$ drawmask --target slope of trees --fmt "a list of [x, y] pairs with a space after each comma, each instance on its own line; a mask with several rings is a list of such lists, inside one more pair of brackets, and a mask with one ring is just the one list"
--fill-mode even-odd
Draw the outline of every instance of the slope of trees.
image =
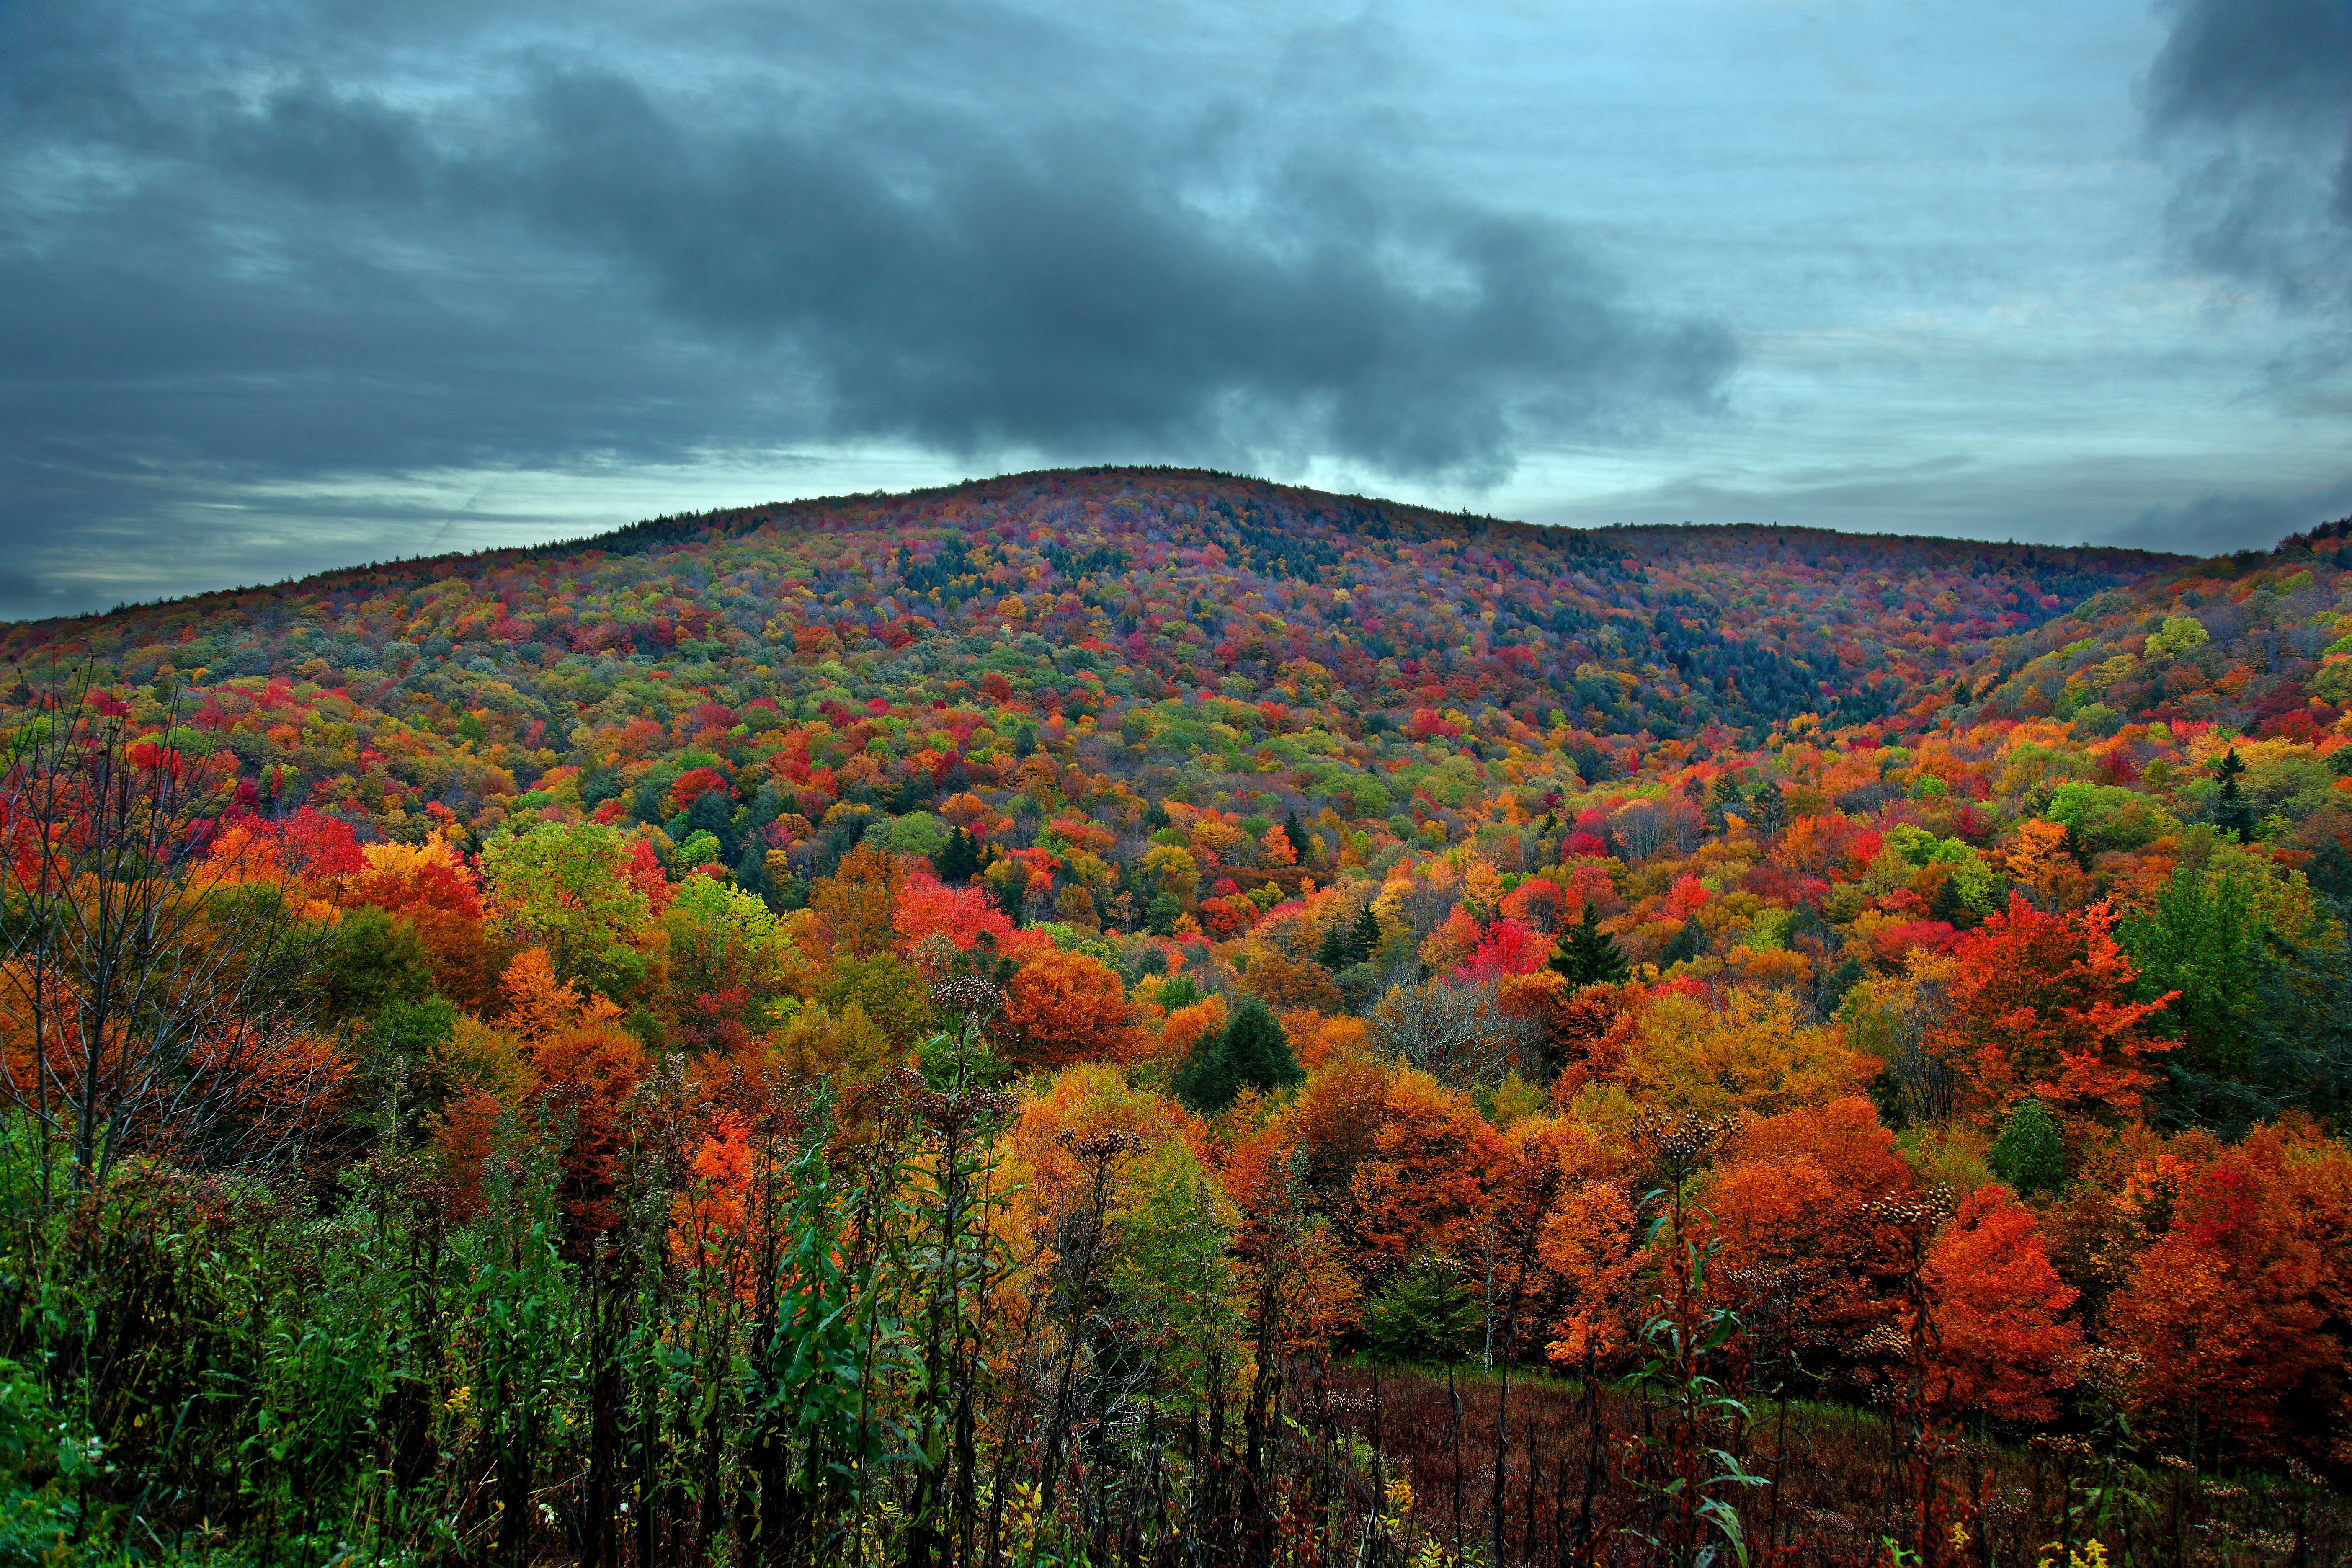
[[0, 910], [0, 1464], [10, 1477], [0, 1552], [228, 1560], [1456, 1562], [2011, 1561], [2311, 1561], [2343, 1552], [2352, 1404], [2352, 1055], [2343, 900], [2352, 892], [2352, 588], [2341, 525], [2217, 563], [1752, 529], [1558, 533], [1196, 474], [1116, 469], [647, 523], [580, 548], [412, 564], [8, 631]]

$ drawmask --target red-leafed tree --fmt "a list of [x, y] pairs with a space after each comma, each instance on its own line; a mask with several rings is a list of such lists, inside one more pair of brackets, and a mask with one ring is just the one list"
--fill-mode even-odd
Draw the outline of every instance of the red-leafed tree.
[[2067, 914], [2043, 913], [2013, 890], [2007, 910], [1989, 916], [1960, 947], [1948, 994], [1952, 1019], [1941, 1043], [1945, 1059], [1973, 1089], [1974, 1109], [1982, 1116], [2000, 1115], [2027, 1094], [2037, 1093], [2074, 1110], [2131, 1116], [2154, 1079], [2145, 1060], [2172, 1044], [2149, 1033], [2145, 1025], [2175, 994], [2149, 1003], [2133, 999], [2136, 969], [2112, 934], [2117, 917], [2105, 903]]
[[2083, 1343], [2080, 1327], [2063, 1316], [2080, 1293], [2059, 1279], [2033, 1217], [2004, 1187], [1984, 1186], [1965, 1199], [1931, 1244], [1922, 1271], [1934, 1330], [1928, 1368], [1928, 1394], [1937, 1405], [1957, 1412], [1979, 1413], [2005, 1422], [2048, 1420], [2057, 1413], [2057, 1394], [2075, 1381], [2074, 1363]]

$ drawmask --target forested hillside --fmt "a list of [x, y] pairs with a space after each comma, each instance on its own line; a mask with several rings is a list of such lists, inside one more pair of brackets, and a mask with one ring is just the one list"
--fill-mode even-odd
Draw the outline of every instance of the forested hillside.
[[[2221, 560], [1752, 527], [1554, 531], [1201, 473], [1120, 468], [655, 521], [579, 544], [356, 569], [292, 584], [0, 629], [7, 948], [0, 1029], [11, 1247], [0, 1293], [1, 1458], [17, 1476], [0, 1549], [401, 1561], [1512, 1562], [2019, 1562], [2313, 1561], [2352, 1547], [2340, 1487], [2352, 1473], [2352, 521]], [[1467, 1419], [1433, 1375], [1480, 1378]]]

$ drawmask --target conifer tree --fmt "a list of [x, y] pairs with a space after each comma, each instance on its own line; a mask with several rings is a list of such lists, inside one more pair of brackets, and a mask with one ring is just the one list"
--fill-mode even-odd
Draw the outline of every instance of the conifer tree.
[[1597, 905], [1587, 901], [1580, 922], [1564, 930], [1548, 967], [1567, 978], [1572, 986], [1580, 988], [1591, 984], [1622, 983], [1629, 972], [1623, 954], [1613, 937], [1601, 931]]
[[2037, 1095], [2030, 1095], [2012, 1111], [1989, 1153], [1989, 1164], [2020, 1195], [2063, 1188], [2067, 1175], [2061, 1126], [2045, 1100]]
[[1350, 930], [1348, 940], [1347, 957], [1349, 963], [1367, 963], [1379, 950], [1382, 938], [1379, 921], [1368, 902], [1360, 910]]
[[1205, 1115], [1223, 1108], [1244, 1087], [1267, 1091], [1299, 1082], [1304, 1079], [1280, 1025], [1263, 1003], [1254, 998], [1244, 1001], [1223, 1031], [1202, 1037], [1174, 1079], [1173, 1089], [1188, 1107]]
[[981, 868], [977, 843], [966, 829], [959, 826], [951, 833], [938, 859], [938, 872], [940, 879], [950, 885], [960, 885], [969, 880]]
[[2215, 826], [2235, 832], [2242, 842], [2252, 837], [2254, 823], [2251, 805], [2244, 800], [2239, 778], [2247, 769], [2232, 745], [2216, 770], [2221, 784], [2214, 805]]
[[1252, 997], [1242, 1004], [1223, 1031], [1223, 1049], [1226, 1066], [1236, 1086], [1269, 1090], [1295, 1084], [1304, 1078], [1280, 1024], [1264, 1003]]

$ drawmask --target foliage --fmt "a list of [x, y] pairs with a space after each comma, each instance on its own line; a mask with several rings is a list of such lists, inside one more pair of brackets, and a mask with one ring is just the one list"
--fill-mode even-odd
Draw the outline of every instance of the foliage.
[[[1111, 469], [660, 521], [582, 546], [381, 568], [5, 631], [0, 807], [0, 1450], [43, 1553], [375, 1561], [1451, 1561], [1875, 1560], [1887, 1552], [2033, 1562], [2044, 1541], [2185, 1561], [2230, 1531], [2341, 1531], [2288, 1480], [2205, 1484], [2217, 1467], [2342, 1477], [2347, 1236], [2345, 866], [2352, 862], [2341, 528], [2226, 562], [1753, 530], [1549, 531], [1203, 475]], [[1404, 1402], [1336, 1359], [1361, 1347], [1493, 1369]], [[1956, 1458], [1956, 1423], [2044, 1443]]]

